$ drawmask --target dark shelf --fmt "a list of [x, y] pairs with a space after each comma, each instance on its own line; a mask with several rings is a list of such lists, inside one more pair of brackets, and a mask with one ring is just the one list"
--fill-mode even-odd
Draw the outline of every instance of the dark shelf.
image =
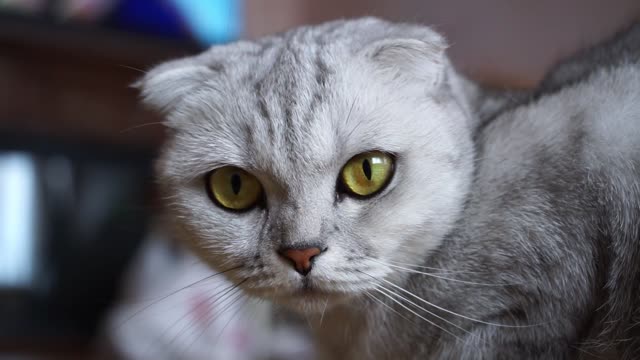
[[68, 53], [78, 56], [100, 57], [110, 61], [119, 61], [126, 64], [145, 65], [157, 62], [164, 59], [189, 55], [202, 49], [195, 41], [169, 39], [87, 25], [66, 23], [58, 23], [46, 19], [0, 13], [0, 49], [7, 46], [35, 48]]

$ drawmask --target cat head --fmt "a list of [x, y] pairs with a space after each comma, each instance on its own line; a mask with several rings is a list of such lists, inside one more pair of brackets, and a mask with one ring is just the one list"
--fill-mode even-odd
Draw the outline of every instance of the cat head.
[[391, 264], [416, 261], [438, 246], [460, 212], [473, 170], [470, 119], [462, 101], [453, 95], [451, 78], [454, 74], [445, 55], [446, 44], [442, 37], [428, 27], [396, 24], [370, 18], [305, 27], [255, 41], [243, 41], [214, 47], [199, 55], [168, 62], [151, 70], [139, 83], [145, 102], [164, 114], [172, 135], [158, 161], [158, 177], [178, 234], [201, 258], [249, 293], [304, 311], [316, 311], [359, 295], [373, 288], [378, 280], [400, 275]]

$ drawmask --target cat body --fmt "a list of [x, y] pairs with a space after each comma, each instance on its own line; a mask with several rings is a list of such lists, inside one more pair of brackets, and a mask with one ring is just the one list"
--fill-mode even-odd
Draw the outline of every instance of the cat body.
[[[457, 313], [500, 324], [545, 324], [523, 328], [502, 328], [462, 319], [431, 309], [476, 335], [460, 334], [466, 343], [461, 346], [441, 331], [439, 340], [423, 352], [438, 358], [490, 359], [497, 358], [573, 358], [619, 346], [621, 351], [615, 358], [637, 358], [639, 349], [638, 317], [640, 273], [640, 65], [636, 56], [635, 60], [612, 67], [601, 67], [565, 86], [548, 93], [536, 94], [536, 98], [508, 110], [490, 121], [475, 134], [477, 150], [476, 175], [467, 206], [459, 227], [448, 236], [439, 250], [443, 255], [432, 257], [423, 264], [433, 268], [469, 271], [455, 278], [481, 283], [490, 280], [514, 285], [502, 287], [472, 286], [414, 275], [409, 290], [423, 299]], [[450, 338], [434, 352], [442, 338]]]
[[[164, 112], [173, 135], [159, 161], [159, 179], [178, 235], [203, 259], [250, 295], [270, 300], [309, 318], [323, 357], [337, 359], [566, 359], [616, 348], [626, 358], [639, 357], [638, 320], [640, 264], [640, 65], [633, 59], [571, 75], [572, 82], [559, 75], [548, 89], [497, 110], [479, 111], [483, 97], [451, 67], [445, 55], [446, 41], [427, 27], [389, 23], [375, 19], [362, 19], [302, 28], [264, 39], [215, 47], [200, 55], [170, 62], [151, 70], [140, 83], [147, 103]], [[206, 193], [208, 174], [226, 165], [242, 169], [259, 180], [264, 193], [258, 205], [241, 212], [222, 208]], [[351, 158], [372, 151], [383, 151], [395, 163], [387, 185], [370, 197], [354, 197], [341, 190], [340, 179]], [[293, 268], [281, 251], [311, 248], [319, 249], [308, 274]]]

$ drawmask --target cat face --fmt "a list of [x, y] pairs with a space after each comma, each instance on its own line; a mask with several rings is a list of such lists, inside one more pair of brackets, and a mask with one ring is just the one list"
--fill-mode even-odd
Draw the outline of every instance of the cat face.
[[165, 113], [167, 124], [173, 131], [158, 164], [159, 177], [179, 238], [189, 244], [201, 258], [252, 295], [269, 299], [302, 311], [319, 311], [372, 289], [378, 279], [400, 276], [390, 264], [413, 263], [439, 244], [459, 213], [472, 171], [469, 118], [451, 94], [443, 40], [427, 27], [394, 25], [373, 18], [304, 28], [261, 40], [214, 47], [199, 56], [169, 62], [154, 69], [140, 82], [146, 102]]

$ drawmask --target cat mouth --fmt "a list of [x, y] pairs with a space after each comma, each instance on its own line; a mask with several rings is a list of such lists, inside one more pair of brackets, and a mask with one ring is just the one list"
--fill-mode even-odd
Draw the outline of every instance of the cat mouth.
[[253, 288], [245, 289], [255, 297], [267, 299], [283, 305], [289, 305], [305, 307], [319, 304], [323, 307], [327, 304], [341, 303], [353, 297], [354, 292], [345, 291], [341, 289], [328, 288], [307, 277], [295, 285], [288, 287], [273, 287], [257, 289]]
[[344, 303], [348, 299], [348, 295], [344, 292], [328, 291], [317, 288], [300, 288], [289, 293], [289, 294], [280, 296], [276, 301], [295, 310], [305, 313], [318, 313], [322, 312], [326, 309], [332, 307], [336, 304]]
[[334, 299], [345, 298], [347, 293], [337, 290], [327, 289], [317, 284], [315, 284], [311, 281], [305, 279], [305, 281], [303, 281], [296, 286], [286, 289], [282, 289], [270, 294], [273, 298], [280, 300], [289, 300], [293, 299], [298, 300], [304, 300], [325, 299], [330, 298]]
[[272, 289], [267, 293], [256, 293], [255, 296], [265, 298], [270, 300], [277, 304], [282, 305], [296, 311], [304, 313], [318, 313], [337, 304], [341, 304], [347, 302], [354, 294], [350, 292], [324, 288], [318, 284], [314, 284], [313, 281], [303, 281], [296, 286], [285, 289]]
[[298, 300], [307, 300], [309, 301], [321, 299], [322, 301], [333, 300], [332, 301], [345, 299], [348, 295], [347, 293], [339, 291], [331, 290], [324, 289], [318, 286], [311, 285], [307, 283], [305, 283], [298, 288], [291, 291], [287, 296], [288, 298]]
[[294, 291], [291, 295], [295, 297], [318, 297], [335, 296], [339, 296], [340, 294], [333, 292], [322, 290], [317, 288], [309, 287], [304, 287]]
[[305, 297], [343, 297], [346, 295], [342, 292], [324, 289], [311, 281], [307, 278], [305, 278], [299, 287], [293, 290], [291, 296], [304, 298]]

